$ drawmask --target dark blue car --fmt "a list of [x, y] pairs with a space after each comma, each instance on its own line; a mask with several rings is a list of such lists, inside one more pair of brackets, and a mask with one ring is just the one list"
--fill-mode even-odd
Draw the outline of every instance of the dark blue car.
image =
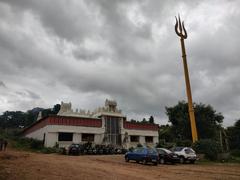
[[157, 165], [158, 163], [158, 153], [155, 149], [146, 147], [140, 147], [136, 148], [132, 151], [127, 152], [125, 155], [125, 161], [128, 162], [131, 160], [133, 160], [139, 163], [140, 162], [144, 163], [142, 164], [147, 164], [149, 162], [154, 163], [152, 164]]

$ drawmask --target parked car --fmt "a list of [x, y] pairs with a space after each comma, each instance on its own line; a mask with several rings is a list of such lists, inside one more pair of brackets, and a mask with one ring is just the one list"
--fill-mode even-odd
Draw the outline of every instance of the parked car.
[[161, 164], [170, 163], [175, 164], [173, 163], [179, 162], [179, 158], [178, 155], [167, 149], [163, 148], [157, 148], [157, 151], [159, 155], [159, 163]]
[[68, 154], [71, 155], [79, 155], [81, 151], [81, 145], [79, 144], [74, 144], [76, 143], [72, 144], [71, 144], [68, 149]]
[[147, 164], [149, 162], [154, 163], [152, 164], [157, 165], [158, 163], [158, 154], [156, 150], [156, 149], [144, 147], [140, 147], [133, 149], [133, 150], [126, 153], [125, 156], [125, 161], [128, 162], [131, 160], [133, 160], [139, 163], [140, 162], [144, 163], [142, 164]]
[[192, 148], [188, 147], [174, 147], [172, 150], [174, 153], [178, 155], [180, 163], [182, 163], [189, 162], [193, 164], [197, 159], [196, 153], [195, 152]]

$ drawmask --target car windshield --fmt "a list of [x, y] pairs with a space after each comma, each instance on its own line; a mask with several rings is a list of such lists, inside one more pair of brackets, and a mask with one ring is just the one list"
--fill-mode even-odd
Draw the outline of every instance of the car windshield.
[[136, 148], [132, 151], [135, 153], [141, 153], [143, 150], [143, 148]]
[[149, 148], [147, 149], [148, 153], [155, 154], [153, 153], [157, 153], [157, 151], [156, 150], [152, 148]]
[[193, 153], [195, 153], [191, 148], [187, 148], [186, 150], [185, 148], [185, 152], [188, 154]]
[[173, 148], [173, 151], [180, 151], [184, 148], [182, 147], [177, 147]]
[[167, 149], [165, 149], [163, 148], [162, 150], [169, 154], [173, 152]]

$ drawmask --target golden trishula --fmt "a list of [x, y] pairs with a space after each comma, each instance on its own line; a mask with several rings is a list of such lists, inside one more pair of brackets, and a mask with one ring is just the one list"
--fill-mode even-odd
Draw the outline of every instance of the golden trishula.
[[175, 16], [176, 20], [175, 29], [176, 33], [180, 38], [182, 54], [183, 63], [184, 67], [184, 71], [186, 86], [186, 90], [188, 101], [188, 108], [190, 120], [192, 137], [192, 141], [194, 142], [198, 140], [196, 125], [195, 118], [194, 110], [192, 102], [192, 98], [190, 82], [189, 77], [187, 61], [185, 48], [184, 39], [187, 39], [187, 32], [184, 26], [184, 22], [181, 22], [180, 16], [178, 14], [178, 18], [176, 17]]

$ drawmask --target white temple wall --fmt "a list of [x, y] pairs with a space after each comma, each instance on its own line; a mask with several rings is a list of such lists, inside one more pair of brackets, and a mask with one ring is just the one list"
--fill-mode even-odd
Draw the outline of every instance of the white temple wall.
[[[52, 147], [56, 145], [56, 143], [58, 143], [60, 147], [64, 147], [68, 146], [73, 143], [81, 143], [82, 141], [82, 133], [85, 133], [94, 134], [94, 143], [97, 144], [101, 144], [103, 141], [104, 134], [105, 130], [104, 126], [99, 128], [93, 127], [74, 126], [54, 125], [49, 125], [44, 127], [26, 135], [26, 137], [41, 140], [43, 140], [44, 134], [45, 132], [45, 144], [43, 144], [47, 147]], [[158, 143], [158, 131], [143, 130], [125, 129], [121, 129], [122, 140], [124, 139], [126, 131], [128, 135], [128, 141], [125, 145], [126, 148], [135, 147], [139, 144], [139, 143], [143, 145], [154, 146]], [[73, 140], [71, 141], [58, 141], [58, 133], [61, 132], [66, 132], [73, 133]], [[139, 136], [139, 142], [131, 142], [130, 140], [130, 136]], [[147, 136], [152, 136], [153, 138], [153, 142], [151, 143], [146, 143], [145, 141], [145, 137]]]
[[[128, 140], [126, 141], [128, 141], [125, 145], [126, 148], [135, 147], [139, 144], [140, 144], [151, 147], [155, 147], [155, 145], [159, 142], [158, 139], [158, 131], [144, 130], [125, 129], [122, 129], [122, 139], [124, 139], [126, 131], [128, 135]], [[130, 137], [132, 136], [139, 136], [139, 142], [131, 142], [131, 141]], [[146, 135], [147, 136], [152, 136], [153, 138], [153, 142], [151, 143], [147, 143], [145, 140]]]
[[32, 138], [38, 140], [43, 140], [44, 136], [44, 132], [45, 134], [47, 132], [46, 125], [45, 127], [38, 129], [26, 135], [25, 136], [25, 137], [30, 138]]
[[47, 132], [46, 135], [45, 146], [48, 147], [54, 147], [58, 141], [58, 133], [54, 132]]

